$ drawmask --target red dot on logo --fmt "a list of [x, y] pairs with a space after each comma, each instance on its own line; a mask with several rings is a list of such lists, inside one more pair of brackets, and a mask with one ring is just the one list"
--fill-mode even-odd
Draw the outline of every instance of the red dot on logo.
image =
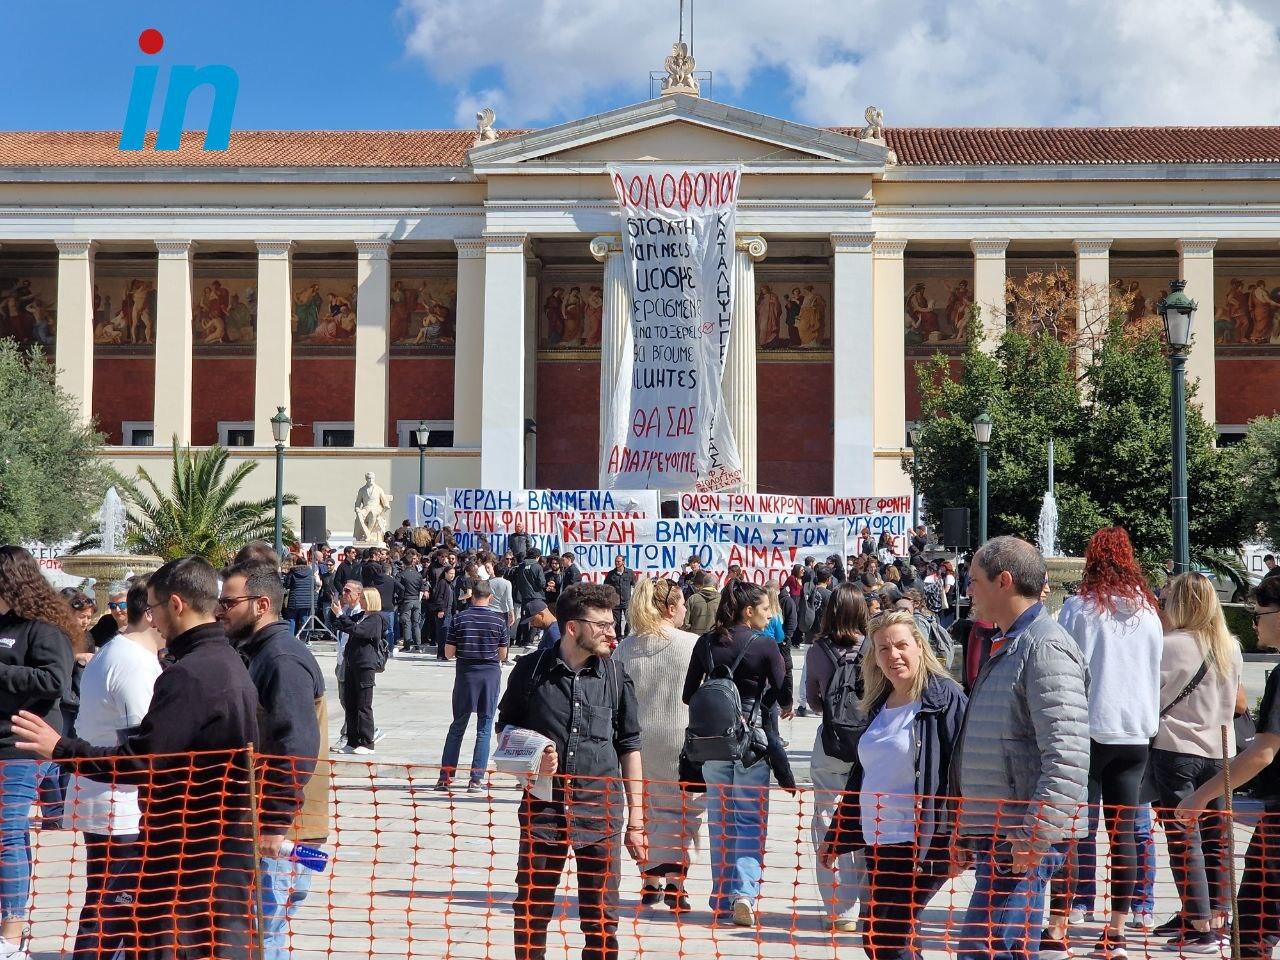
[[157, 29], [149, 28], [141, 32], [138, 39], [138, 45], [142, 52], [149, 55], [157, 54], [162, 49], [164, 42], [163, 36]]

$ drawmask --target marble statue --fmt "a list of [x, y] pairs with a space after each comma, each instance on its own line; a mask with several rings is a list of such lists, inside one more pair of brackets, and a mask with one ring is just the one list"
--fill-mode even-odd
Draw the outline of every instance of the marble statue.
[[699, 95], [699, 82], [694, 78], [695, 60], [689, 53], [687, 44], [681, 40], [673, 44], [671, 55], [665, 58], [664, 66], [668, 76], [662, 80], [662, 91], [664, 95], [677, 93]]
[[864, 116], [868, 125], [862, 129], [859, 139], [884, 142], [884, 116], [882, 110], [873, 105], [867, 107]]
[[478, 146], [485, 143], [496, 141], [498, 137], [493, 125], [496, 119], [496, 113], [491, 107], [485, 107], [476, 114], [477, 134], [473, 146]]
[[388, 527], [392, 497], [376, 484], [373, 472], [367, 472], [365, 476], [365, 483], [357, 493], [354, 504], [355, 517], [354, 522], [354, 539], [356, 543], [381, 544]]

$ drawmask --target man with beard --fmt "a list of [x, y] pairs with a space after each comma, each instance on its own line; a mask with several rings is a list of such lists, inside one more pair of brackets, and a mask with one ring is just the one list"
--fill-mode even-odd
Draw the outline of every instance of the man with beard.
[[192, 556], [165, 563], [148, 581], [148, 609], [175, 662], [157, 678], [150, 706], [137, 729], [120, 746], [94, 747], [84, 740], [62, 736], [35, 714], [23, 710], [12, 721], [18, 747], [40, 757], [70, 764], [78, 775], [104, 782], [139, 785], [141, 870], [122, 887], [110, 882], [102, 904], [103, 941], [120, 956], [164, 960], [181, 957], [247, 960], [251, 955], [253, 857], [246, 747], [258, 739], [256, 691], [246, 668], [213, 616], [218, 596], [217, 574], [204, 559]]
[[546, 955], [546, 930], [554, 912], [557, 888], [571, 849], [576, 861], [580, 926], [585, 937], [584, 956], [610, 960], [617, 958], [618, 887], [621, 870], [619, 837], [623, 834], [623, 788], [619, 778], [626, 780], [626, 848], [638, 864], [645, 859], [646, 845], [643, 814], [639, 714], [634, 687], [623, 666], [609, 657], [614, 635], [613, 610], [618, 601], [616, 591], [603, 585], [579, 584], [562, 596], [556, 611], [563, 638], [557, 647], [521, 658], [513, 669], [499, 707], [498, 726], [532, 730], [553, 741], [544, 754], [540, 773], [554, 777], [551, 800], [538, 800], [526, 789], [519, 810], [521, 833], [517, 864], [514, 939], [516, 960], [539, 960]]
[[283, 854], [285, 840], [319, 846], [328, 838], [328, 766], [317, 766], [321, 750], [321, 731], [327, 728], [325, 689], [322, 671], [308, 647], [293, 634], [290, 624], [279, 617], [284, 597], [280, 578], [269, 564], [248, 562], [226, 569], [216, 617], [245, 661], [258, 695], [259, 753], [266, 756], [260, 783], [259, 873], [264, 923], [262, 942], [264, 960], [288, 960], [288, 922], [309, 892], [312, 872]]

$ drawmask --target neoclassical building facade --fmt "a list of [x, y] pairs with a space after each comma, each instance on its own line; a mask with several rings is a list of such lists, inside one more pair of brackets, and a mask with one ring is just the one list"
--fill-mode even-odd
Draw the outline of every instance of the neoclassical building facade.
[[971, 303], [990, 333], [1002, 322], [1006, 278], [1060, 267], [1101, 290], [1124, 290], [1134, 317], [1149, 315], [1171, 279], [1181, 277], [1200, 306], [1189, 368], [1201, 406], [1226, 441], [1280, 401], [1280, 128], [929, 129], [815, 128], [679, 94], [534, 131], [236, 132], [226, 151], [204, 151], [193, 133], [176, 152], [117, 150], [117, 133], [0, 133], [0, 334], [45, 345], [63, 385], [108, 438], [103, 454], [129, 473], [139, 465], [164, 472], [170, 442], [230, 445], [236, 459], [261, 460], [248, 492], [268, 496], [273, 485], [271, 417], [283, 405], [293, 420], [285, 486], [305, 504], [325, 504], [335, 534], [349, 526], [351, 500], [367, 469], [401, 502], [418, 488], [417, 424], [428, 425], [427, 486], [595, 487], [604, 363], [623, 321], [617, 209], [604, 165], [616, 161], [742, 162], [735, 327], [726, 374], [726, 401], [742, 446], [746, 474], [758, 491], [797, 494], [896, 494], [910, 489], [900, 465], [908, 427], [919, 411], [914, 366], [940, 352], [957, 360]]

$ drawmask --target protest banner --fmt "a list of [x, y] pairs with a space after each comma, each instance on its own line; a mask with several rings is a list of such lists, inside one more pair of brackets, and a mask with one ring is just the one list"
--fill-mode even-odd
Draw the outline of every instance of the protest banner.
[[742, 478], [740, 459], [723, 406], [722, 379], [733, 313], [736, 210], [742, 165], [609, 164], [608, 172], [620, 205], [623, 243], [632, 315], [625, 329], [614, 393], [604, 407], [612, 416], [605, 426], [600, 468], [601, 488], [628, 487], [716, 491], [738, 487]]
[[409, 500], [409, 519], [414, 527], [428, 527], [438, 533], [444, 524], [444, 497], [437, 495], [410, 495]]
[[722, 518], [740, 522], [810, 522], [823, 519], [837, 519], [844, 524], [846, 540], [852, 543], [864, 529], [869, 529], [876, 538], [886, 533], [893, 539], [894, 547], [900, 556], [906, 556], [909, 537], [911, 501], [909, 496], [889, 497], [847, 497], [685, 493], [680, 497], [681, 515], [688, 517]]

